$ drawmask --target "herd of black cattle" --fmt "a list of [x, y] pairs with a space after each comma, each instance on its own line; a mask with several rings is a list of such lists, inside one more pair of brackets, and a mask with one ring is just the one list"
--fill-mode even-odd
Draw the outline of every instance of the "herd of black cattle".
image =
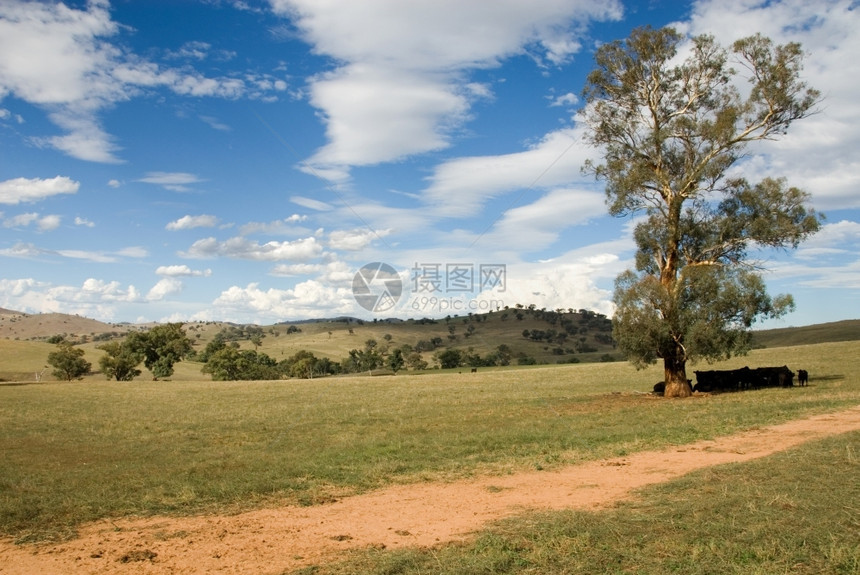
[[[714, 392], [737, 391], [770, 387], [790, 387], [794, 385], [795, 374], [786, 366], [780, 367], [763, 367], [752, 369], [748, 367], [734, 370], [723, 370], [695, 371], [696, 383], [693, 387], [693, 392]], [[796, 373], [799, 386], [806, 386], [808, 382], [808, 374], [806, 370], [800, 369]], [[663, 393], [665, 386], [663, 381], [654, 385], [654, 392], [659, 394]]]

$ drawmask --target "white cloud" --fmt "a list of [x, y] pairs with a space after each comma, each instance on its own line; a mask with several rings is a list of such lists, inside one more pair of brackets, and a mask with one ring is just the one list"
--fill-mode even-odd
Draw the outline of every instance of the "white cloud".
[[147, 249], [143, 247], [137, 246], [131, 246], [124, 248], [122, 248], [115, 253], [120, 256], [124, 257], [133, 258], [143, 258], [148, 257], [149, 254]]
[[83, 260], [95, 263], [116, 263], [122, 258], [141, 258], [149, 255], [145, 249], [138, 247], [123, 248], [114, 252], [105, 252], [70, 249], [62, 249], [58, 250], [42, 248], [30, 243], [19, 242], [11, 247], [0, 250], [0, 256], [33, 259], [53, 256], [78, 260]]
[[294, 234], [299, 231], [304, 231], [303, 229], [293, 225], [307, 220], [307, 216], [301, 216], [293, 213], [290, 217], [270, 222], [250, 222], [241, 226], [239, 230], [241, 235], [247, 235], [256, 233], [277, 234]]
[[211, 269], [201, 270], [194, 270], [186, 265], [171, 265], [169, 266], [159, 266], [155, 272], [158, 275], [168, 277], [209, 277], [212, 273]]
[[585, 179], [580, 172], [583, 162], [592, 151], [582, 143], [581, 130], [564, 129], [548, 134], [539, 142], [526, 151], [496, 156], [478, 156], [454, 159], [438, 166], [430, 179], [430, 185], [423, 192], [423, 201], [434, 214], [450, 217], [470, 217], [488, 201], [504, 193], [538, 187], [543, 188]]
[[151, 184], [158, 185], [170, 190], [180, 192], [186, 192], [192, 190], [187, 185], [204, 181], [194, 174], [179, 172], [174, 173], [168, 172], [150, 172], [145, 177], [138, 180], [138, 181]]
[[754, 177], [773, 175], [787, 177], [790, 184], [800, 187], [811, 193], [816, 207], [825, 210], [860, 207], [860, 133], [855, 129], [860, 120], [860, 101], [857, 97], [857, 78], [860, 74], [860, 34], [860, 11], [851, 0], [823, 0], [816, 3], [813, 11], [805, 0], [783, 0], [779, 2], [764, 2], [744, 0], [706, 0], [695, 4], [691, 21], [683, 26], [689, 33], [713, 33], [722, 44], [727, 45], [738, 38], [761, 32], [778, 43], [800, 41], [806, 55], [802, 77], [811, 86], [821, 91], [823, 98], [818, 113], [796, 122], [782, 138], [751, 147], [751, 151], [762, 156], [765, 161], [760, 164], [751, 161], [744, 169], [755, 170]]
[[187, 252], [181, 253], [181, 257], [201, 258], [224, 257], [257, 261], [280, 261], [284, 260], [305, 261], [321, 255], [323, 248], [314, 237], [310, 237], [293, 241], [286, 241], [282, 242], [272, 241], [262, 244], [247, 239], [243, 237], [235, 237], [222, 242], [211, 237], [195, 241]]
[[278, 318], [301, 319], [319, 317], [319, 311], [324, 310], [333, 314], [349, 313], [354, 310], [355, 302], [350, 290], [346, 288], [334, 288], [313, 279], [297, 284], [294, 288], [285, 290], [270, 288], [266, 290], [261, 289], [258, 283], [251, 283], [244, 287], [233, 286], [222, 292], [220, 296], [213, 301], [212, 306], [218, 309], [218, 317], [225, 318], [231, 321], [270, 321], [274, 317]]
[[95, 223], [92, 222], [85, 218], [80, 217], [76, 217], [74, 221], [76, 226], [82, 226], [91, 228], [95, 227]]
[[65, 194], [76, 194], [81, 184], [64, 176], [58, 176], [48, 179], [34, 178], [30, 179], [24, 178], [17, 178], [0, 182], [0, 204], [10, 204], [14, 205], [23, 202], [35, 202], [54, 195]]
[[160, 301], [170, 296], [181, 292], [184, 286], [181, 281], [173, 277], [164, 277], [155, 284], [146, 295], [146, 299], [149, 301]]
[[329, 211], [334, 208], [328, 203], [313, 199], [300, 196], [291, 196], [290, 201], [303, 207], [317, 211]]
[[481, 241], [481, 245], [490, 245], [497, 249], [510, 249], [521, 253], [546, 248], [553, 244], [565, 228], [583, 224], [606, 213], [605, 199], [602, 193], [569, 188], [556, 188], [529, 204], [511, 209], [503, 214], [496, 225]]
[[218, 218], [213, 215], [198, 215], [196, 216], [186, 215], [174, 221], [170, 222], [166, 225], [166, 229], [172, 231], [191, 229], [202, 227], [215, 227], [218, 223]]
[[578, 96], [572, 93], [568, 93], [552, 98], [551, 99], [550, 107], [569, 106], [574, 106], [578, 105], [580, 101]]
[[73, 314], [108, 320], [114, 316], [119, 305], [142, 302], [145, 300], [133, 285], [124, 287], [118, 282], [89, 278], [80, 285], [57, 285], [28, 278], [20, 279], [0, 279], [0, 306], [32, 313], [49, 313], [53, 312]]
[[312, 79], [310, 87], [310, 102], [322, 111], [329, 142], [304, 164], [307, 171], [334, 181], [347, 178], [349, 166], [371, 165], [449, 146], [450, 132], [467, 118], [472, 98], [492, 96], [488, 86], [477, 87], [468, 77], [468, 71], [497, 66], [502, 59], [526, 52], [553, 65], [565, 62], [581, 48], [576, 38], [579, 28], [590, 20], [618, 18], [621, 12], [620, 3], [579, 0], [483, 1], [438, 0], [433, 2], [405, 3], [398, 0], [372, 0], [354, 3], [328, 3], [311, 0], [270, 0], [275, 12], [291, 18], [306, 40], [321, 54], [332, 57], [341, 67]]
[[342, 230], [334, 231], [329, 234], [329, 238], [328, 245], [331, 249], [353, 251], [361, 250], [367, 247], [374, 241], [382, 238], [390, 234], [392, 230], [376, 230], [360, 229], [358, 230]]
[[50, 231], [56, 229], [60, 226], [61, 220], [61, 216], [57, 215], [48, 215], [40, 218], [37, 222], [37, 226], [40, 231]]
[[[136, 96], [144, 89], [166, 88], [178, 94], [195, 97], [207, 96], [233, 99], [245, 96], [270, 100], [276, 87], [266, 88], [265, 77], [232, 77], [208, 78], [187, 67], [179, 69], [164, 67], [117, 47], [110, 41], [127, 29], [111, 19], [108, 1], [91, 0], [84, 9], [71, 8], [62, 3], [26, 2], [19, 0], [0, 1], [0, 97], [10, 93], [49, 112], [49, 118], [66, 134], [38, 140], [73, 157], [89, 161], [117, 163], [119, 148], [101, 126], [98, 114], [106, 108]], [[187, 45], [183, 53], [187, 56], [203, 53], [203, 44]]]
[[3, 227], [10, 228], [20, 228], [35, 224], [38, 230], [42, 232], [55, 230], [59, 227], [62, 219], [60, 215], [51, 215], [41, 216], [37, 213], [24, 213], [8, 218], [3, 219]]

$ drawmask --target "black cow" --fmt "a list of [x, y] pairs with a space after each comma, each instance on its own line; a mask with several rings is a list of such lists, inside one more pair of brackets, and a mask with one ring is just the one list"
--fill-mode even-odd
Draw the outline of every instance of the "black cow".
[[780, 367], [765, 367], [754, 370], [757, 383], [759, 387], [775, 387], [780, 386], [785, 387], [789, 387], [793, 386], [793, 381], [794, 373], [786, 366]]
[[799, 386], [806, 386], [808, 382], [808, 371], [800, 368], [797, 372]]

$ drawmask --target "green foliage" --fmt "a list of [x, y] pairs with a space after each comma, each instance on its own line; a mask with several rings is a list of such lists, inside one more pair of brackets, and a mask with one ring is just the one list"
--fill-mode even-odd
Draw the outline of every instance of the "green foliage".
[[85, 352], [83, 349], [75, 347], [69, 342], [63, 341], [57, 344], [57, 349], [49, 354], [47, 360], [48, 364], [54, 368], [53, 375], [59, 379], [69, 381], [80, 378], [90, 372], [91, 367], [91, 363], [84, 358]]
[[156, 326], [145, 332], [131, 332], [127, 338], [126, 343], [133, 352], [142, 354], [145, 367], [152, 372], [154, 379], [168, 377], [173, 374], [173, 365], [192, 351], [192, 345], [182, 329], [182, 323], [169, 323]]
[[396, 373], [404, 367], [405, 363], [405, 359], [403, 353], [401, 349], [395, 349], [393, 353], [389, 357], [387, 361], [387, 367]]
[[446, 369], [456, 368], [461, 366], [464, 360], [463, 355], [459, 349], [448, 349], [436, 353], [435, 357], [439, 363], [441, 368]]
[[[618, 216], [641, 213], [645, 216], [635, 227], [636, 270], [623, 273], [616, 281], [614, 339], [635, 365], [642, 366], [663, 358], [668, 396], [690, 394], [684, 369], [687, 360], [716, 360], [747, 352], [750, 344], [749, 328], [756, 319], [780, 316], [792, 308], [791, 296], [769, 297], [761, 276], [749, 262], [749, 248], [793, 248], [820, 227], [821, 217], [806, 206], [809, 195], [777, 178], [755, 184], [725, 175], [742, 156], [748, 142], [776, 138], [796, 120], [808, 116], [820, 95], [799, 80], [803, 54], [798, 44], [779, 46], [759, 35], [737, 41], [731, 55], [706, 34], [692, 39], [692, 50], [683, 62], [677, 62], [677, 49], [683, 38], [674, 29], [636, 29], [628, 39], [600, 46], [584, 93], [589, 106], [586, 112], [590, 141], [604, 150], [603, 164], [587, 163], [586, 169], [605, 182], [609, 213]], [[748, 72], [749, 92], [743, 97], [735, 82], [740, 74], [729, 65], [731, 56]]]
[[243, 350], [230, 346], [226, 346], [211, 354], [202, 369], [203, 373], [211, 374], [213, 379], [217, 381], [252, 380], [262, 380], [279, 379], [281, 373], [275, 360], [263, 353], [258, 353], [253, 350]]
[[131, 381], [135, 377], [140, 375], [141, 371], [137, 367], [143, 359], [142, 354], [136, 350], [127, 342], [110, 342], [97, 347], [106, 353], [100, 358], [99, 363], [100, 368], [108, 380], [113, 378], [117, 381]]

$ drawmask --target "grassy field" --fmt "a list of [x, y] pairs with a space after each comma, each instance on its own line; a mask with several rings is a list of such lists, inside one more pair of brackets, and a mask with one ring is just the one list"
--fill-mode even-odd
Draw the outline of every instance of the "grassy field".
[[152, 381], [57, 383], [0, 388], [0, 532], [23, 541], [69, 536], [82, 521], [129, 514], [227, 512], [286, 501], [309, 505], [388, 484], [546, 468], [708, 438], [860, 403], [860, 362], [855, 341], [757, 351], [723, 366], [788, 364], [809, 369], [812, 384], [806, 388], [774, 389], [670, 401], [643, 394], [662, 376], [658, 369], [637, 372], [624, 363], [575, 365], [458, 373], [258, 382]]
[[481, 533], [474, 543], [390, 552], [377, 550], [357, 552], [344, 562], [303, 569], [293, 575], [399, 574], [474, 575], [528, 574], [532, 575], [649, 574], [683, 573], [687, 575], [725, 574], [748, 575], [797, 574], [802, 575], [856, 575], [860, 568], [860, 432], [812, 443], [750, 463], [718, 466], [690, 474], [678, 480], [641, 490], [636, 501], [624, 502], [608, 510], [525, 514], [500, 522]]

